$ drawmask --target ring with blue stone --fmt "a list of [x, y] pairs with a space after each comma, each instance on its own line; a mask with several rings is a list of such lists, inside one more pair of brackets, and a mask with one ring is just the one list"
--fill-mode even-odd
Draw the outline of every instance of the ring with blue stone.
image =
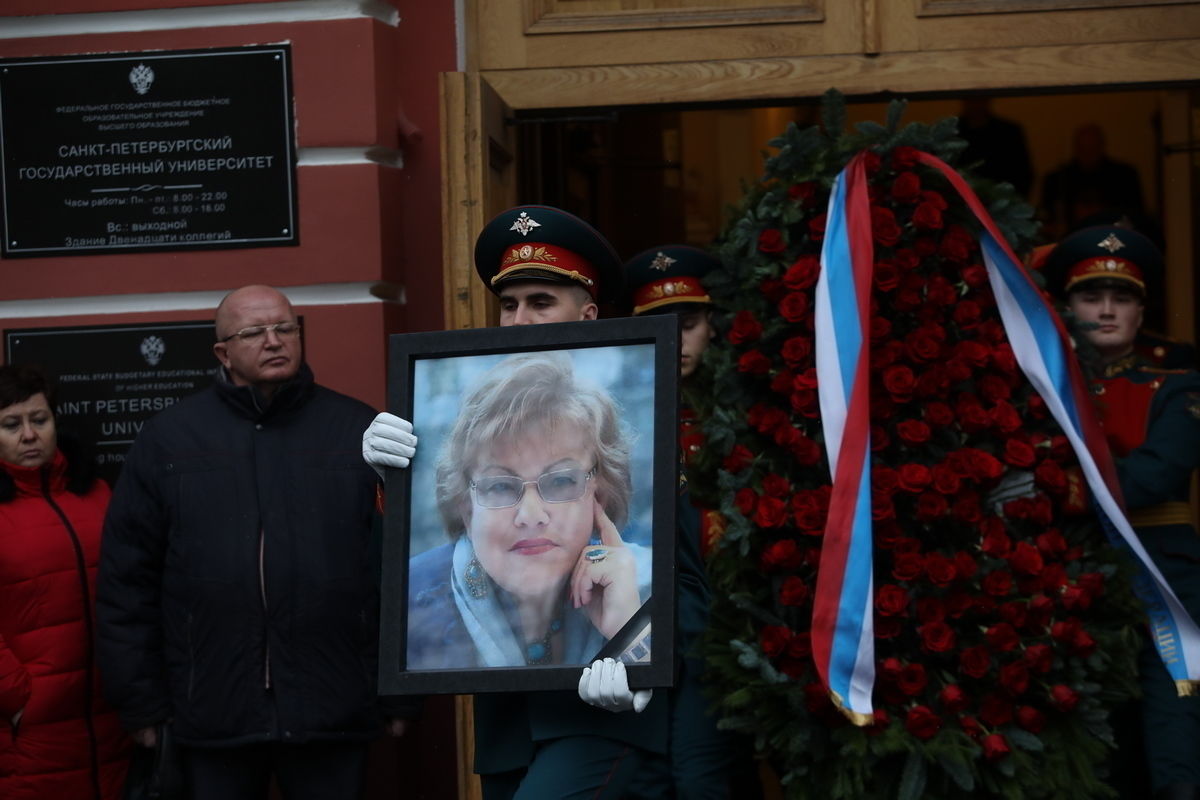
[[608, 553], [607, 548], [602, 547], [590, 548], [584, 552], [584, 558], [591, 563], [597, 563], [602, 561], [607, 557]]

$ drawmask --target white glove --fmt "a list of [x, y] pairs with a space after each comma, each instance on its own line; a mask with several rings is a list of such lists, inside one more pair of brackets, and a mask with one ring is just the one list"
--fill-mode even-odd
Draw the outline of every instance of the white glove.
[[413, 428], [411, 423], [395, 415], [382, 411], [363, 433], [363, 459], [373, 467], [381, 479], [385, 478], [382, 467], [407, 468], [416, 450], [417, 438], [412, 432]]
[[617, 712], [632, 710], [636, 713], [643, 711], [652, 697], [652, 689], [645, 689], [634, 692], [630, 690], [624, 663], [610, 658], [596, 661], [589, 667], [583, 669], [578, 687], [579, 697], [586, 703], [608, 711]]

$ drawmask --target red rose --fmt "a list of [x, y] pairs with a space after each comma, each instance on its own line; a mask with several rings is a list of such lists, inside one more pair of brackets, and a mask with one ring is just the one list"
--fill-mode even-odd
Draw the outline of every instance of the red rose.
[[956, 288], [951, 282], [941, 275], [934, 275], [927, 280], [925, 287], [926, 295], [930, 302], [936, 305], [946, 307], [956, 305], [959, 301], [959, 296]]
[[917, 499], [915, 515], [918, 520], [927, 522], [939, 519], [945, 515], [949, 507], [948, 501], [943, 495], [933, 492], [923, 492]]
[[977, 302], [970, 300], [961, 300], [954, 308], [952, 316], [955, 323], [961, 328], [968, 330], [978, 324], [981, 318], [982, 310]]
[[894, 148], [891, 152], [891, 159], [893, 168], [898, 171], [911, 168], [918, 163], [919, 155], [920, 151], [913, 147], [905, 145], [901, 145]]
[[1011, 752], [1010, 746], [1005, 738], [1002, 734], [994, 733], [986, 735], [983, 739], [981, 743], [985, 757], [989, 761], [998, 761], [1008, 756]]
[[764, 493], [773, 497], [781, 498], [789, 494], [791, 490], [790, 481], [786, 477], [773, 473], [769, 473], [762, 478], [762, 488]]
[[959, 721], [963, 731], [969, 735], [972, 739], [979, 740], [983, 734], [983, 730], [979, 723], [974, 717], [968, 716], [962, 716]]
[[821, 241], [824, 237], [827, 218], [827, 213], [822, 213], [809, 219], [808, 226], [809, 236], [815, 241]]
[[909, 171], [905, 171], [897, 175], [891, 187], [891, 197], [898, 202], [907, 204], [915, 202], [920, 197], [921, 187], [920, 179], [916, 173]]
[[962, 651], [960, 655], [960, 671], [969, 677], [979, 679], [985, 676], [991, 667], [991, 657], [985, 647], [975, 646]]
[[902, 465], [898, 473], [898, 484], [901, 489], [911, 492], [918, 492], [928, 486], [932, 479], [932, 474], [930, 469], [924, 465], [912, 463]]
[[905, 722], [906, 729], [913, 735], [922, 740], [927, 740], [934, 736], [941, 728], [941, 718], [927, 707], [919, 704], [908, 711]]
[[1024, 627], [1028, 614], [1027, 604], [1021, 601], [1010, 601], [1001, 605], [998, 610], [999, 616], [1005, 621], [1019, 629]]
[[1030, 706], [1021, 706], [1016, 709], [1015, 718], [1018, 725], [1028, 731], [1035, 734], [1041, 733], [1045, 726], [1045, 717], [1042, 712]]
[[1071, 642], [1072, 653], [1082, 658], [1086, 658], [1093, 654], [1098, 644], [1093, 637], [1084, 630], [1080, 629], [1073, 638]]
[[890, 716], [886, 710], [879, 708], [873, 709], [873, 722], [866, 730], [867, 735], [877, 735], [885, 730], [890, 724], [891, 720]]
[[736, 345], [745, 344], [756, 340], [762, 335], [762, 326], [753, 313], [747, 310], [742, 310], [736, 314], [728, 335], [729, 341]]
[[955, 501], [951, 510], [953, 516], [957, 521], [974, 526], [983, 518], [983, 511], [978, 494], [973, 492], [964, 492]]
[[783, 280], [789, 289], [796, 290], [808, 289], [816, 284], [820, 271], [820, 261], [817, 255], [805, 255], [799, 257], [784, 273]]
[[973, 557], [967, 553], [961, 551], [955, 554], [954, 559], [955, 567], [960, 580], [969, 580], [977, 573], [978, 567], [977, 563]]
[[956, 646], [956, 636], [952, 628], [944, 622], [930, 622], [918, 627], [918, 631], [922, 641], [922, 649], [927, 652], [936, 653], [951, 652]]
[[979, 718], [986, 724], [992, 727], [998, 727], [1011, 721], [1013, 712], [1012, 702], [1007, 698], [997, 694], [989, 694], [980, 701]]
[[902, 581], [911, 581], [920, 576], [923, 570], [923, 559], [918, 553], [901, 553], [896, 555], [893, 564], [892, 574], [895, 579]]
[[963, 448], [965, 452], [969, 450], [972, 475], [979, 480], [990, 481], [998, 478], [1004, 473], [1004, 465], [996, 458], [983, 450]]
[[939, 700], [945, 710], [949, 713], [956, 713], [965, 709], [969, 704], [969, 698], [964, 690], [959, 686], [955, 684], [950, 684], [945, 686], [939, 694]]
[[897, 401], [904, 402], [911, 398], [911, 394], [915, 383], [915, 375], [910, 367], [903, 365], [892, 365], [882, 372], [882, 384], [886, 391]]
[[959, 341], [953, 349], [955, 357], [976, 368], [982, 368], [987, 366], [991, 353], [990, 349], [982, 343], [970, 339]]
[[1028, 646], [1024, 653], [1024, 660], [1031, 670], [1040, 674], [1046, 674], [1052, 669], [1054, 653], [1053, 648], [1046, 644], [1039, 643]]
[[[924, 558], [924, 570], [931, 583], [940, 587], [944, 587], [950, 584], [957, 576], [957, 572], [952, 561], [941, 553], [932, 552], [927, 554]], [[945, 503], [944, 498], [938, 495], [930, 495]]]
[[1011, 574], [1006, 571], [1000, 570], [991, 573], [984, 577], [982, 584], [982, 589], [989, 595], [996, 597], [1002, 597], [1007, 595], [1011, 590], [1013, 581]]
[[992, 424], [998, 431], [1004, 434], [1010, 434], [1015, 432], [1022, 426], [1023, 422], [1019, 414], [1013, 406], [1006, 401], [1000, 401], [989, 411]]
[[878, 672], [881, 682], [894, 684], [898, 681], [903, 669], [903, 664], [896, 658], [890, 657], [884, 659], [878, 663]]
[[918, 230], [940, 230], [943, 226], [942, 212], [935, 204], [928, 202], [922, 202], [915, 208], [912, 218], [912, 225]]
[[909, 599], [907, 591], [894, 584], [885, 584], [880, 586], [876, 593], [875, 607], [880, 614], [886, 616], [895, 616], [903, 613], [908, 604]]
[[760, 528], [775, 528], [784, 525], [788, 519], [788, 504], [779, 498], [762, 495], [759, 499], [753, 522]]
[[942, 330], [924, 326], [913, 331], [904, 339], [905, 354], [912, 360], [919, 363], [930, 362], [940, 358], [942, 353]]
[[953, 424], [955, 420], [953, 411], [948, 404], [938, 401], [932, 401], [925, 404], [923, 410], [923, 415], [926, 421], [932, 425], [939, 426], [947, 426]]
[[811, 593], [810, 588], [803, 580], [795, 576], [788, 576], [780, 587], [779, 598], [781, 604], [787, 606], [800, 606], [805, 604]]
[[878, 465], [871, 468], [871, 484], [873, 493], [881, 493], [890, 496], [896, 492], [899, 487], [899, 475], [895, 469], [882, 465]]
[[782, 232], [777, 229], [769, 228], [762, 231], [759, 236], [758, 243], [758, 249], [763, 252], [768, 253], [776, 253], [781, 252], [787, 247]]
[[743, 515], [749, 517], [754, 510], [757, 504], [757, 494], [753, 489], [746, 487], [737, 491], [734, 498], [734, 505]]
[[772, 543], [765, 548], [761, 558], [764, 569], [769, 571], [774, 569], [785, 570], [791, 570], [800, 566], [803, 562], [803, 557], [795, 541], [791, 539], [782, 539]]
[[739, 372], [750, 374], [763, 375], [769, 372], [771, 365], [770, 359], [760, 351], [756, 350], [750, 350], [740, 356], [738, 360], [737, 368]]
[[791, 631], [785, 626], [766, 625], [760, 633], [760, 646], [765, 655], [772, 659], [783, 652], [791, 637]]
[[912, 697], [923, 691], [928, 681], [925, 668], [921, 663], [912, 663], [905, 666], [898, 677], [897, 686], [906, 696]]
[[1059, 464], [1052, 460], [1046, 458], [1034, 469], [1035, 484], [1053, 494], [1060, 494], [1066, 491], [1068, 482], [1066, 473]]
[[955, 411], [963, 430], [969, 433], [977, 433], [985, 430], [992, 425], [992, 418], [984, 407], [974, 398], [967, 399], [963, 398], [957, 403]]
[[819, 188], [816, 182], [812, 181], [806, 181], [800, 183], [794, 184], [788, 188], [788, 195], [790, 199], [807, 207], [813, 205], [818, 195]]
[[807, 292], [793, 291], [784, 296], [778, 306], [779, 312], [787, 321], [795, 323], [804, 321], [809, 309], [809, 300]]
[[1012, 697], [1016, 697], [1022, 694], [1027, 690], [1029, 683], [1029, 671], [1027, 666], [1020, 661], [1002, 665], [999, 671], [998, 678], [1000, 686]]
[[1012, 466], [1023, 469], [1032, 466], [1036, 460], [1036, 453], [1028, 443], [1011, 437], [1005, 443], [1003, 460]]
[[961, 480], [959, 476], [945, 464], [938, 464], [933, 467], [931, 471], [931, 480], [934, 490], [945, 495], [953, 495], [957, 493], [961, 486]]
[[985, 374], [976, 380], [976, 388], [981, 397], [990, 402], [994, 403], [1000, 400], [1008, 400], [1011, 396], [1011, 388], [1006, 380], [998, 375], [992, 374]]
[[871, 224], [874, 241], [878, 244], [890, 247], [894, 245], [899, 241], [902, 232], [892, 211], [882, 206], [872, 205], [870, 209], [871, 217]]
[[1065, 712], [1070, 712], [1076, 707], [1080, 699], [1079, 694], [1074, 690], [1068, 686], [1062, 684], [1058, 684], [1051, 687], [1049, 694], [1051, 702], [1056, 709]]
[[811, 635], [808, 631], [796, 633], [789, 641], [787, 651], [787, 655], [792, 658], [799, 659], [807, 659], [811, 654]]
[[1018, 543], [1008, 559], [1010, 565], [1017, 574], [1032, 575], [1040, 575], [1044, 568], [1044, 562], [1042, 556], [1037, 547], [1028, 542], [1023, 541]]
[[932, 434], [931, 430], [928, 424], [922, 421], [913, 419], [905, 419], [896, 426], [896, 432], [901, 439], [906, 443], [912, 445], [923, 444], [929, 440]]
[[1044, 554], [1048, 556], [1060, 556], [1067, 548], [1067, 542], [1058, 529], [1054, 528], [1046, 531], [1036, 537], [1036, 543], [1039, 550]]
[[1020, 641], [1019, 637], [1012, 625], [1005, 622], [1000, 622], [987, 629], [985, 635], [988, 645], [996, 652], [1007, 652], [1017, 647]]
[[827, 496], [820, 490], [806, 490], [795, 493], [792, 498], [791, 503], [795, 525], [803, 531], [820, 533], [824, 528], [828, 505]]
[[748, 466], [754, 460], [754, 454], [744, 445], [739, 444], [734, 446], [729, 454], [725, 458], [722, 463], [722, 468], [731, 473], [735, 474], [740, 472]]
[[892, 262], [887, 260], [881, 260], [875, 263], [873, 273], [873, 281], [875, 286], [878, 290], [886, 292], [895, 289], [900, 281], [900, 274], [898, 270]]
[[796, 336], [788, 339], [784, 342], [780, 353], [789, 366], [796, 367], [806, 366], [810, 361], [813, 351], [813, 339], [809, 336]]
[[973, 288], [978, 288], [984, 286], [988, 280], [986, 269], [982, 266], [978, 264], [971, 264], [963, 267], [961, 271], [962, 278], [967, 285]]
[[788, 414], [780, 408], [762, 403], [756, 403], [747, 413], [747, 422], [758, 432], [764, 434], [772, 433], [778, 427], [789, 424]]
[[1006, 533], [1002, 522], [994, 517], [989, 517], [982, 522], [983, 533], [981, 548], [985, 554], [995, 558], [1005, 558], [1011, 550], [1012, 545], [1010, 537]]

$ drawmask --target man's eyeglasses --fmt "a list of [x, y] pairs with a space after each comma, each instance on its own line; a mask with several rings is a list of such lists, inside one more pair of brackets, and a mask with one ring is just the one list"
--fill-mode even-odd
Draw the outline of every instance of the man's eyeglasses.
[[235, 338], [245, 342], [253, 342], [261, 340], [268, 331], [274, 331], [279, 338], [290, 338], [299, 334], [301, 327], [298, 322], [288, 321], [265, 325], [253, 326], [241, 329], [226, 337], [219, 340], [221, 342], [227, 342]]
[[575, 468], [547, 472], [539, 476], [537, 480], [525, 481], [516, 476], [485, 476], [469, 483], [475, 500], [479, 506], [489, 509], [500, 509], [516, 506], [523, 498], [526, 486], [534, 485], [543, 501], [547, 503], [564, 503], [581, 499], [586, 489], [586, 484], [595, 475], [595, 468], [588, 470]]

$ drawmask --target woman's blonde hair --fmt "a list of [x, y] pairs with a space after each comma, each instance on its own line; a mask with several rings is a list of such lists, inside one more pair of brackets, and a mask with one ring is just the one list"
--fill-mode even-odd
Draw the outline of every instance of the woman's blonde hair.
[[632, 490], [630, 470], [630, 439], [620, 419], [618, 405], [605, 390], [589, 382], [576, 379], [570, 357], [563, 353], [538, 353], [510, 356], [488, 371], [466, 398], [457, 419], [438, 457], [436, 470], [438, 507], [448, 534], [455, 539], [465, 531], [471, 502], [469, 473], [479, 455], [500, 439], [514, 440], [539, 433], [552, 437], [555, 431], [567, 425], [577, 427], [595, 454], [595, 494], [619, 531], [627, 521]]

